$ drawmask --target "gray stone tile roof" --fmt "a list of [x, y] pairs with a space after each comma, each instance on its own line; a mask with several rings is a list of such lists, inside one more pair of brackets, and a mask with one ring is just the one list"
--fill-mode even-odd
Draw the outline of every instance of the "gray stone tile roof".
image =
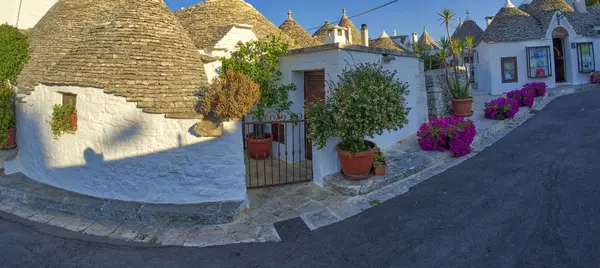
[[459, 28], [458, 27], [454, 33], [453, 32], [452, 38], [455, 39], [464, 40], [466, 37], [471, 36], [475, 39], [475, 43], [479, 42], [484, 31], [472, 20], [466, 20]]
[[105, 0], [101, 1], [91, 0], [60, 0], [47, 12], [29, 33], [29, 61], [24, 67], [17, 81], [17, 82], [22, 93], [29, 94], [41, 80], [47, 70], [82, 41], [83, 37], [90, 27], [95, 24], [108, 12], [118, 4], [121, 0]]
[[345, 7], [342, 11], [343, 13], [342, 17], [339, 22], [338, 26], [346, 28], [348, 28], [351, 33], [352, 37], [352, 44], [360, 44], [361, 42], [361, 35], [360, 33], [350, 19], [346, 14], [346, 10]]
[[596, 26], [600, 26], [600, 5], [595, 5], [587, 9], [589, 13], [570, 13], [566, 15], [568, 20], [574, 28], [577, 33], [584, 36], [595, 37], [600, 36], [600, 33], [593, 28]]
[[427, 31], [425, 27], [422, 34], [418, 41], [418, 44], [423, 47], [427, 50], [437, 50], [441, 49], [441, 47], [430, 35]]
[[227, 32], [225, 32], [226, 27], [239, 24], [248, 24], [253, 26], [253, 32], [257, 35], [258, 39], [264, 41], [268, 40], [270, 35], [282, 36], [284, 40], [289, 41], [292, 40], [251, 5], [242, 0], [205, 0], [205, 1], [189, 7], [174, 12], [176, 16], [184, 27], [189, 33], [196, 46], [201, 49], [215, 46]]
[[328, 30], [332, 29], [335, 26], [329, 22], [331, 21], [325, 21], [325, 23], [313, 34], [313, 38], [314, 38], [322, 43], [324, 42], [324, 38]]
[[168, 117], [183, 118], [197, 118], [196, 107], [199, 92], [208, 85], [201, 57], [189, 36], [175, 17], [162, 0], [127, 0], [107, 14], [101, 21], [92, 27], [79, 44], [54, 65], [42, 80], [43, 83], [52, 84], [86, 86], [101, 88], [106, 92], [123, 97], [132, 102], [136, 102], [138, 107], [148, 113], [164, 114]]
[[538, 20], [524, 11], [514, 7], [505, 8], [503, 7], [496, 15], [492, 22], [486, 29], [482, 36], [482, 41], [488, 43], [509, 42], [535, 39], [544, 38], [544, 33]]
[[385, 49], [404, 52], [406, 51], [397, 44], [384, 32], [379, 38], [371, 41], [370, 42], [369, 46], [371, 47]]
[[323, 41], [319, 42], [318, 40], [314, 38], [298, 23], [292, 18], [291, 9], [288, 13], [288, 17], [279, 27], [282, 31], [288, 35], [295, 43], [297, 47], [306, 47], [318, 45], [323, 44]]

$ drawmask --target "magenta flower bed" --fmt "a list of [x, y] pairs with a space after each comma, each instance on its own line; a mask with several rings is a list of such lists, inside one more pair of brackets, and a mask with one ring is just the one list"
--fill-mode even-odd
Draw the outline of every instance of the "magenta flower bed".
[[546, 95], [547, 87], [546, 83], [542, 82], [531, 82], [524, 85], [524, 88], [532, 88], [536, 90], [535, 98], [536, 97], [544, 96]]
[[496, 119], [499, 114], [502, 117], [509, 118], [513, 118], [519, 110], [519, 108], [521, 105], [520, 100], [513, 98], [499, 98], [485, 103], [484, 116], [490, 119]]
[[536, 92], [536, 90], [532, 88], [524, 88], [520, 90], [515, 90], [507, 93], [507, 97], [517, 99], [521, 102], [521, 106], [525, 106], [531, 108], [533, 107], [534, 100]]
[[592, 73], [592, 74], [590, 78], [590, 82], [594, 84], [596, 84], [600, 83], [600, 72], [596, 72]]
[[476, 129], [475, 125], [472, 121], [453, 116], [444, 117], [430, 120], [430, 122], [422, 124], [417, 134], [419, 138], [418, 142], [421, 149], [428, 151], [438, 151], [443, 152], [450, 151], [456, 158], [472, 153], [471, 145], [476, 134]]

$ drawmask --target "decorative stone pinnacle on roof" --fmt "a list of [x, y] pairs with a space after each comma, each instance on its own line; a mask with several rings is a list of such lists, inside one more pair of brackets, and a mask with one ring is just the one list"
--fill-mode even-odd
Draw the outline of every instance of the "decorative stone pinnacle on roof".
[[384, 38], [389, 37], [389, 36], [384, 30], [381, 35], [380, 34], [379, 38]]
[[342, 9], [343, 15], [346, 15], [347, 11], [346, 8], [344, 8]]
[[466, 13], [466, 16], [465, 21], [469, 21], [473, 19], [470, 18], [470, 11], [467, 9], [465, 13]]
[[288, 20], [293, 20], [292, 16], [292, 12], [290, 8], [288, 11]]
[[510, 1], [512, 0], [506, 0], [506, 2], [504, 6], [504, 8], [516, 8], [516, 6]]

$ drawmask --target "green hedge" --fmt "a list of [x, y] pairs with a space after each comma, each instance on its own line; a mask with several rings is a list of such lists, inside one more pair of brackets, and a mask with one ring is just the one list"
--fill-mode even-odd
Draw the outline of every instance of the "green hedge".
[[28, 60], [28, 42], [27, 37], [14, 27], [3, 23], [0, 27], [0, 85], [9, 80], [15, 85], [17, 76], [21, 71], [23, 66]]

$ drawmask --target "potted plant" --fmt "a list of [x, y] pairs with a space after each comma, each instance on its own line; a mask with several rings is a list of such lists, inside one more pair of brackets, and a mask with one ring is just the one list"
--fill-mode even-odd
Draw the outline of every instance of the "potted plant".
[[503, 120], [507, 118], [513, 118], [519, 110], [520, 105], [520, 101], [518, 99], [510, 98], [499, 98], [485, 103], [484, 116], [486, 118], [498, 120]]
[[471, 145], [477, 132], [475, 125], [471, 120], [466, 120], [463, 118], [451, 116], [430, 120], [430, 122], [422, 124], [417, 134], [420, 148], [426, 151], [436, 151], [444, 152], [449, 151], [456, 157], [460, 157], [472, 153]]
[[365, 137], [373, 138], [387, 130], [397, 130], [401, 128], [408, 122], [407, 117], [409, 110], [405, 101], [405, 96], [409, 93], [407, 84], [398, 80], [395, 72], [384, 70], [382, 66], [374, 63], [361, 63], [354, 67], [344, 69], [336, 82], [329, 81], [329, 91], [324, 101], [309, 102], [306, 107], [310, 139], [320, 150], [330, 144], [332, 138], [342, 138], [336, 147], [343, 175], [350, 180], [363, 180], [370, 177], [377, 148], [374, 142], [365, 140]]
[[[440, 41], [441, 50], [437, 53], [437, 57], [442, 61], [443, 68], [445, 72], [446, 84], [451, 91], [452, 99], [452, 114], [459, 117], [467, 117], [472, 115], [472, 111], [473, 99], [471, 95], [469, 73], [465, 72], [466, 78], [463, 86], [460, 81], [461, 75], [459, 68], [459, 59], [473, 56], [473, 48], [475, 44], [475, 40], [473, 36], [467, 36], [464, 40], [452, 39], [450, 33], [450, 27], [452, 25], [455, 15], [450, 9], [445, 9], [439, 14], [441, 23], [445, 26], [447, 37], [442, 38]], [[462, 66], [467, 71], [467, 62], [463, 62]], [[447, 70], [452, 67], [452, 74]], [[448, 58], [451, 58], [451, 62], [448, 64]]]
[[536, 89], [532, 88], [527, 88], [527, 87], [520, 90], [515, 90], [511, 91], [506, 94], [508, 98], [513, 98], [519, 100], [520, 103], [522, 107], [527, 107], [532, 108], [534, 103], [535, 93], [536, 95]]
[[250, 133], [246, 133], [245, 139], [247, 151], [252, 152], [251, 157], [257, 159], [264, 159], [269, 157], [271, 152], [273, 138], [271, 134], [266, 132], [265, 124], [259, 122], [264, 122], [266, 113], [273, 111], [279, 116], [284, 112], [288, 111], [292, 103], [288, 98], [288, 92], [296, 89], [295, 85], [291, 84], [287, 85], [279, 83], [281, 76], [279, 69], [279, 58], [288, 54], [289, 45], [282, 41], [281, 37], [272, 36], [270, 41], [252, 41], [240, 46], [238, 51], [233, 54], [230, 58], [224, 58], [221, 60], [222, 66], [222, 75], [230, 70], [247, 75], [260, 87], [260, 98], [254, 109], [250, 113], [251, 117], [259, 123], [254, 124], [254, 130]]
[[0, 86], [0, 114], [3, 116], [0, 116], [0, 150], [5, 150], [12, 149], [16, 147], [16, 121], [14, 99], [14, 92], [6, 86]]
[[60, 136], [65, 133], [74, 133], [77, 129], [77, 117], [76, 108], [72, 105], [54, 105], [51, 120], [49, 123], [51, 127], [52, 132], [55, 138]]
[[594, 72], [590, 77], [590, 81], [592, 84], [596, 84], [600, 83], [600, 72]]
[[385, 157], [381, 150], [378, 150], [375, 155], [373, 166], [374, 166], [374, 170], [375, 176], [384, 176], [386, 175], [386, 171], [387, 165], [386, 167]]
[[531, 82], [524, 85], [524, 88], [531, 88], [535, 89], [535, 97], [539, 97], [544, 96], [546, 95], [547, 87], [546, 83], [542, 82]]

